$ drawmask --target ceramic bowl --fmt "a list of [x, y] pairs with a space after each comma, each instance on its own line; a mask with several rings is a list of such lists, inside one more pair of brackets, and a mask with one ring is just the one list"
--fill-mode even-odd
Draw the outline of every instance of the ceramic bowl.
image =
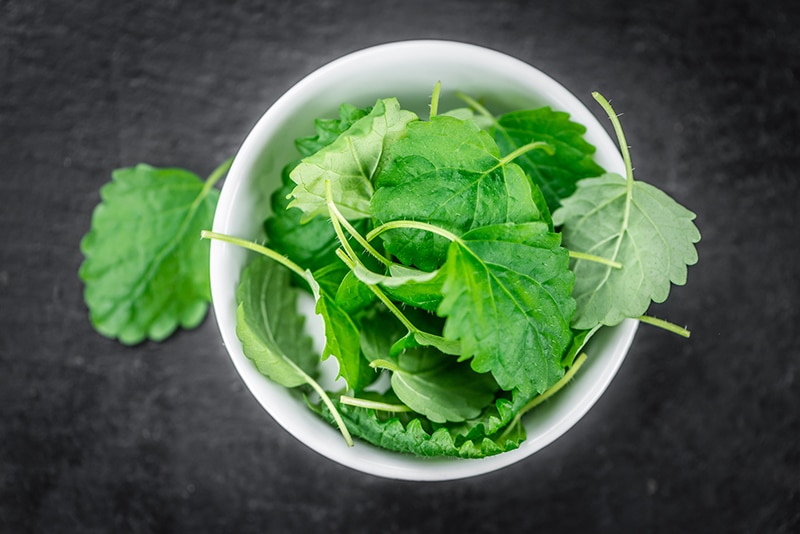
[[[279, 98], [258, 121], [241, 146], [223, 186], [212, 230], [247, 239], [262, 239], [262, 221], [269, 211], [269, 196], [279, 183], [281, 167], [298, 156], [292, 140], [313, 133], [313, 120], [319, 117], [336, 118], [339, 105], [345, 102], [363, 107], [373, 105], [378, 98], [397, 96], [402, 106], [427, 119], [431, 91], [438, 80], [442, 86], [439, 110], [464, 106], [453, 94], [458, 90], [479, 99], [495, 113], [548, 105], [568, 113], [587, 128], [586, 139], [597, 148], [596, 161], [604, 168], [624, 175], [623, 162], [616, 145], [592, 113], [563, 86], [529, 64], [499, 52], [463, 43], [439, 41], [409, 41], [381, 45], [351, 53], [312, 72]], [[318, 418], [296, 396], [262, 376], [245, 356], [235, 333], [235, 292], [242, 268], [252, 252], [215, 240], [211, 245], [211, 288], [216, 319], [230, 357], [245, 384], [270, 416], [301, 443], [329, 459], [359, 471], [387, 478], [426, 481], [454, 479], [484, 474], [514, 464], [547, 446], [575, 425], [605, 391], [625, 357], [637, 327], [636, 321], [627, 321], [617, 327], [604, 329], [592, 340], [587, 352], [590, 357], [572, 382], [557, 395], [524, 417], [527, 438], [517, 450], [480, 460], [460, 459], [428, 459], [387, 451], [357, 440], [353, 447], [348, 447], [337, 429]], [[310, 300], [300, 303], [318, 350], [322, 344], [321, 327]], [[329, 358], [324, 372], [329, 379], [335, 375], [335, 359]]]

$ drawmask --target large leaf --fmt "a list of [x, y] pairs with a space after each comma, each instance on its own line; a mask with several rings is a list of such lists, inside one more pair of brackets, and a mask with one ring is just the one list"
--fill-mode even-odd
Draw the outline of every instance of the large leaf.
[[[353, 435], [385, 449], [426, 457], [446, 456], [465, 458], [481, 458], [498, 454], [518, 448], [525, 435], [513, 434], [501, 440], [496, 440], [484, 435], [477, 435], [468, 440], [462, 440], [445, 426], [434, 429], [426, 429], [426, 424], [417, 417], [404, 422], [398, 417], [384, 418], [374, 410], [339, 404], [337, 406], [347, 427]], [[332, 419], [326, 407], [320, 405], [315, 407], [323, 417], [331, 421]]]
[[570, 121], [568, 113], [553, 110], [547, 107], [513, 112], [500, 116], [493, 130], [494, 138], [498, 145], [502, 154], [507, 154], [522, 146], [535, 141], [547, 142], [554, 151], [551, 153], [543, 151], [530, 151], [515, 160], [540, 188], [551, 211], [560, 205], [561, 200], [569, 196], [575, 191], [577, 181], [583, 178], [599, 176], [605, 171], [592, 159], [596, 148], [584, 139], [586, 129], [583, 125]]
[[468, 364], [458, 362], [451, 356], [444, 355], [433, 347], [425, 346], [412, 348], [402, 351], [395, 361], [385, 360], [373, 361], [373, 365], [378, 364], [392, 370], [391, 381], [392, 390], [403, 403], [416, 412], [424, 415], [433, 422], [442, 423], [449, 421], [457, 422], [477, 417], [486, 406], [493, 400], [498, 387], [489, 374], [480, 374], [473, 371]]
[[[296, 207], [289, 208], [290, 199], [286, 198], [296, 186], [289, 177], [290, 166], [283, 170], [283, 185], [274, 192], [271, 197], [272, 214], [265, 220], [264, 225], [268, 246], [272, 249], [285, 255], [296, 263], [314, 272], [326, 265], [339, 262], [334, 251], [341, 246], [328, 218], [319, 217], [309, 220], [304, 220], [302, 211]], [[360, 220], [353, 223], [360, 232], [366, 232], [368, 220]]]
[[[428, 122], [415, 122], [408, 125], [406, 136], [392, 145], [387, 163], [376, 179], [377, 188], [372, 200], [372, 213], [377, 223], [407, 219], [429, 223], [459, 235], [477, 227], [508, 222], [527, 222], [541, 220], [542, 216], [534, 201], [531, 182], [518, 165], [501, 161], [500, 153], [491, 136], [471, 121], [464, 121], [448, 116], [436, 116]], [[448, 241], [440, 236], [414, 229], [402, 229], [382, 234], [386, 249], [407, 265], [415, 265], [424, 271], [431, 271], [440, 266], [446, 255]]]
[[[301, 208], [289, 207], [292, 192], [296, 186], [290, 177], [290, 172], [299, 162], [295, 162], [284, 167], [282, 174], [282, 185], [271, 194], [272, 214], [264, 221], [264, 228], [270, 248], [284, 254], [296, 263], [313, 272], [326, 265], [339, 262], [334, 253], [340, 244], [329, 221], [323, 217], [317, 217], [311, 220], [305, 220]], [[369, 109], [362, 109], [346, 104], [340, 106], [338, 119], [315, 119], [316, 135], [297, 139], [295, 144], [302, 156], [309, 156], [328, 146], [352, 126], [355, 122], [369, 113]], [[353, 222], [355, 228], [360, 232], [367, 232], [368, 219]]]
[[85, 284], [85, 298], [93, 325], [103, 335], [117, 339], [126, 344], [135, 344], [147, 338], [158, 341], [168, 337], [177, 327], [194, 328], [205, 318], [210, 297], [208, 267], [209, 259], [209, 243], [200, 239], [200, 232], [211, 225], [219, 193], [216, 189], [206, 186], [195, 174], [179, 169], [159, 169], [141, 163], [135, 167], [115, 170], [111, 182], [102, 187], [100, 192], [102, 201], [94, 211], [91, 230], [80, 243], [85, 259], [78, 274]]
[[622, 263], [622, 269], [615, 269], [596, 262], [576, 260], [573, 268], [576, 278], [573, 294], [578, 305], [572, 325], [577, 329], [590, 329], [598, 324], [615, 325], [627, 317], [638, 317], [646, 311], [651, 301], [662, 302], [667, 298], [671, 283], [681, 285], [686, 282], [687, 266], [696, 263], [698, 258], [694, 244], [700, 240], [700, 234], [693, 222], [695, 215], [658, 189], [641, 181], [632, 180], [629, 185], [621, 175], [606, 174], [600, 177], [580, 181], [574, 195], [563, 201], [562, 207], [553, 214], [555, 223], [562, 226], [564, 245], [573, 250], [592, 254]]
[[[236, 332], [242, 344], [244, 354], [253, 361], [260, 373], [282, 386], [292, 388], [307, 385], [317, 393], [330, 418], [338, 427], [348, 445], [352, 445], [352, 439], [345, 424], [330, 397], [315, 380], [319, 359], [313, 352], [311, 339], [306, 334], [303, 327], [305, 318], [297, 310], [297, 296], [300, 290], [289, 285], [290, 272], [273, 260], [258, 255], [242, 272], [236, 296], [238, 301]], [[306, 277], [315, 294], [319, 294], [319, 286], [307, 271]]]
[[462, 359], [472, 357], [471, 367], [478, 372], [491, 372], [501, 387], [507, 391], [518, 387], [523, 394], [544, 391], [562, 376], [561, 358], [571, 341], [570, 321], [576, 305], [570, 295], [574, 278], [568, 268], [569, 260], [567, 251], [560, 247], [560, 235], [549, 232], [545, 222], [517, 225], [499, 225], [473, 230], [451, 244], [446, 265], [447, 277], [443, 287], [444, 298], [437, 313], [447, 317], [443, 333], [445, 338], [461, 340]]
[[368, 115], [358, 120], [330, 144], [302, 160], [291, 172], [290, 177], [297, 184], [292, 193], [293, 199], [289, 206], [301, 209], [304, 213], [303, 221], [318, 215], [328, 215], [328, 208], [326, 202], [326, 182], [330, 183], [333, 200], [345, 218], [354, 219], [370, 217], [370, 202], [373, 190], [372, 178], [384, 152], [385, 145], [405, 131], [406, 124], [417, 118], [415, 114], [401, 109], [395, 98], [379, 100]]
[[237, 292], [237, 314], [236, 333], [242, 343], [244, 354], [253, 361], [260, 372], [282, 386], [291, 388], [307, 384], [316, 373], [319, 360], [313, 351], [311, 338], [304, 331], [304, 318], [297, 310], [297, 296], [300, 290], [290, 286], [290, 272], [269, 258], [257, 256], [242, 272]]

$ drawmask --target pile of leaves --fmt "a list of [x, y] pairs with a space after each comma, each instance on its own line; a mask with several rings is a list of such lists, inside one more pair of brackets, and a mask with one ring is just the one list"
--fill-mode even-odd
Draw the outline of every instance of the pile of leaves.
[[[384, 448], [426, 456], [484, 457], [517, 448], [526, 435], [521, 416], [565, 386], [586, 358], [583, 349], [596, 330], [634, 317], [688, 335], [672, 324], [644, 316], [649, 304], [666, 300], [671, 284], [685, 284], [687, 266], [698, 261], [694, 245], [700, 238], [691, 213], [661, 191], [633, 177], [627, 145], [615, 114], [606, 100], [595, 94], [616, 127], [626, 166], [626, 176], [605, 172], [593, 159], [594, 148], [584, 138], [585, 129], [565, 113], [546, 107], [494, 116], [479, 103], [462, 94], [468, 106], [439, 115], [437, 85], [427, 121], [404, 109], [395, 98], [382, 98], [366, 110], [343, 103], [337, 119], [317, 119], [315, 135], [296, 140], [299, 157], [284, 167], [281, 186], [272, 194], [272, 213], [264, 222], [265, 244], [205, 231], [203, 236], [235, 243], [259, 252], [242, 272], [237, 293], [237, 332], [245, 354], [267, 378], [305, 394], [309, 407], [336, 426], [350, 445], [353, 435]], [[207, 282], [192, 265], [207, 264], [207, 249], [191, 240], [210, 219], [216, 199], [213, 183], [227, 168], [223, 166], [205, 183], [183, 171], [140, 166], [115, 173], [82, 246], [87, 258], [81, 270], [93, 323], [103, 333], [129, 343], [166, 337], [179, 325], [192, 327], [204, 316]], [[108, 227], [121, 228], [127, 211], [158, 211], [142, 239], [150, 246], [144, 254], [134, 245], [120, 258], [120, 244]], [[296, 302], [303, 291], [312, 294], [326, 334], [323, 354], [315, 355]], [[338, 364], [341, 391], [328, 392], [317, 382], [320, 361], [333, 356]], [[165, 298], [165, 285], [180, 281], [180, 298]], [[175, 191], [175, 195], [159, 196], [153, 191]], [[129, 198], [147, 198], [140, 206]], [[174, 231], [162, 236], [166, 223]]]

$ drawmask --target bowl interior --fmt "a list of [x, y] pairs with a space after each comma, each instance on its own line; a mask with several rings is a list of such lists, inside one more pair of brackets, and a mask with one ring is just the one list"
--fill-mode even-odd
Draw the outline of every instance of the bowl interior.
[[[427, 119], [431, 92], [437, 80], [443, 83], [439, 110], [464, 106], [454, 95], [458, 90], [478, 99], [494, 113], [547, 105], [570, 113], [573, 120], [587, 127], [586, 139], [597, 148], [596, 161], [607, 170], [624, 174], [623, 162], [614, 142], [591, 112], [566, 89], [534, 67], [498, 52], [462, 43], [435, 41], [409, 41], [378, 46], [350, 54], [313, 72], [285, 93], [260, 119], [245, 140], [224, 183], [213, 226], [214, 231], [249, 239], [262, 239], [261, 224], [269, 212], [269, 195], [279, 185], [281, 167], [298, 156], [293, 139], [313, 133], [314, 118], [336, 118], [339, 105], [345, 102], [359, 106], [373, 105], [378, 98], [397, 96], [402, 106]], [[244, 355], [235, 333], [235, 292], [240, 272], [251, 253], [235, 246], [215, 241], [211, 245], [211, 285], [215, 314], [223, 339], [235, 367], [256, 399], [281, 426], [310, 448], [339, 463], [373, 475], [410, 480], [444, 480], [477, 475], [510, 465], [546, 446], [574, 425], [590, 408], [606, 388], [624, 359], [638, 324], [634, 320], [598, 332], [587, 351], [589, 359], [573, 381], [553, 399], [535, 409], [524, 420], [528, 437], [519, 449], [482, 460], [426, 459], [386, 451], [357, 440], [355, 447], [347, 447], [338, 431], [318, 418], [299, 400], [261, 375]], [[320, 325], [309, 300], [300, 303], [318, 350], [323, 342]]]

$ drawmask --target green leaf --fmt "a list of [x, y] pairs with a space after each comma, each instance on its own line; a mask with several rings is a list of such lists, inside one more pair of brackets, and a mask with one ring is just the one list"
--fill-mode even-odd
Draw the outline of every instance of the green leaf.
[[[373, 216], [378, 223], [407, 219], [429, 223], [458, 235], [477, 227], [508, 222], [531, 222], [542, 218], [533, 198], [531, 182], [518, 165], [502, 161], [499, 150], [489, 134], [481, 130], [473, 121], [464, 121], [448, 116], [437, 116], [426, 122], [415, 122], [408, 125], [406, 136], [392, 145], [388, 162], [376, 179], [377, 188], [371, 204]], [[440, 266], [446, 255], [448, 241], [440, 236], [414, 229], [404, 229], [386, 233], [382, 236], [387, 250], [406, 265], [414, 265], [425, 271], [432, 271]]]
[[[362, 281], [357, 278], [353, 272], [348, 269], [347, 273], [344, 277], [335, 294], [335, 301], [347, 314], [352, 315], [362, 311], [376, 301], [376, 295]], [[340, 261], [339, 265], [344, 265]]]
[[392, 390], [403, 403], [413, 410], [428, 417], [431, 421], [441, 423], [449, 421], [457, 422], [476, 417], [493, 399], [498, 387], [490, 375], [476, 373], [465, 363], [461, 363], [431, 347], [420, 347], [401, 351], [396, 361], [386, 360], [375, 360], [372, 364], [392, 370], [391, 381]]
[[361, 338], [361, 350], [368, 361], [390, 358], [392, 345], [399, 339], [407, 334], [406, 328], [390, 313], [383, 308], [375, 307], [362, 319]]
[[362, 356], [360, 346], [360, 332], [358, 326], [347, 312], [337, 304], [335, 298], [320, 290], [318, 285], [314, 284], [312, 288], [316, 301], [316, 313], [322, 317], [324, 323], [325, 343], [322, 355], [323, 360], [333, 355], [339, 363], [339, 376], [345, 380], [348, 386], [357, 392], [372, 383], [376, 377], [374, 369], [369, 366], [369, 362]]
[[[271, 196], [272, 214], [264, 221], [264, 228], [270, 248], [283, 254], [296, 263], [314, 272], [326, 265], [339, 262], [334, 252], [339, 246], [339, 242], [329, 221], [325, 217], [304, 221], [302, 209], [289, 207], [292, 192], [296, 185], [290, 178], [290, 172], [299, 162], [295, 162], [285, 166], [282, 172], [282, 184]], [[315, 124], [317, 135], [296, 139], [295, 144], [303, 156], [309, 156], [331, 144], [356, 121], [369, 113], [369, 109], [360, 109], [344, 103], [339, 109], [339, 119], [316, 119]], [[368, 220], [353, 222], [354, 227], [361, 232], [368, 231]]]
[[[297, 297], [300, 290], [289, 285], [290, 271], [271, 259], [258, 255], [242, 272], [237, 292], [237, 316], [236, 333], [242, 344], [244, 354], [253, 361], [260, 373], [280, 385], [291, 388], [307, 385], [317, 393], [332, 422], [337, 425], [347, 444], [353, 446], [352, 438], [338, 410], [328, 395], [312, 376], [317, 374], [319, 359], [312, 351], [312, 342], [303, 329], [305, 317], [297, 311]], [[315, 293], [319, 294], [319, 287], [307, 270], [307, 278]]]
[[565, 246], [573, 250], [596, 255], [623, 264], [620, 270], [595, 262], [574, 259], [573, 268], [576, 278], [573, 294], [578, 305], [572, 325], [577, 329], [590, 329], [596, 325], [614, 325], [629, 317], [638, 317], [645, 313], [651, 302], [663, 302], [669, 294], [670, 283], [681, 285], [686, 282], [687, 266], [696, 263], [698, 258], [694, 244], [700, 240], [700, 234], [693, 222], [695, 215], [658, 189], [644, 182], [632, 180], [630, 184], [619, 174], [606, 174], [600, 177], [580, 181], [574, 195], [563, 201], [561, 208], [554, 213], [554, 223], [561, 226]]
[[300, 208], [304, 212], [303, 221], [318, 215], [328, 215], [328, 208], [326, 202], [326, 182], [330, 182], [333, 200], [347, 220], [370, 217], [370, 201], [373, 191], [372, 177], [381, 159], [386, 145], [405, 131], [406, 124], [417, 118], [415, 114], [401, 109], [396, 99], [392, 98], [377, 101], [371, 112], [354, 123], [332, 143], [302, 160], [290, 173], [291, 179], [297, 184], [292, 193], [294, 198], [288, 206]]
[[319, 359], [313, 351], [311, 338], [305, 333], [303, 316], [297, 312], [297, 297], [300, 290], [289, 285], [290, 272], [275, 262], [263, 256], [256, 256], [242, 272], [236, 296], [238, 302], [236, 332], [242, 343], [244, 354], [252, 360], [261, 373], [282, 386], [291, 388], [306, 384], [316, 375]]
[[[328, 219], [320, 217], [305, 221], [301, 209], [288, 207], [290, 201], [287, 197], [296, 186], [289, 177], [290, 166], [283, 170], [283, 185], [274, 192], [271, 197], [272, 214], [263, 222], [269, 248], [283, 254], [296, 263], [314, 272], [326, 265], [339, 262], [335, 252], [339, 246], [339, 242]], [[367, 220], [353, 222], [360, 232], [367, 231]]]
[[492, 132], [502, 154], [507, 154], [522, 146], [535, 141], [547, 142], [554, 150], [552, 154], [542, 151], [530, 151], [515, 160], [541, 190], [550, 210], [555, 210], [560, 204], [561, 200], [571, 195], [575, 190], [577, 181], [583, 178], [599, 176], [605, 171], [592, 159], [596, 148], [584, 140], [586, 129], [583, 125], [570, 121], [568, 113], [553, 110], [548, 107], [535, 109], [512, 112], [499, 117]]
[[[384, 418], [374, 410], [350, 406], [338, 403], [337, 408], [350, 431], [353, 435], [382, 448], [423, 457], [446, 456], [464, 458], [482, 458], [495, 455], [518, 448], [521, 441], [518, 436], [511, 435], [507, 439], [496, 441], [487, 436], [479, 436], [469, 440], [459, 441], [446, 426], [428, 430], [429, 423], [416, 417], [404, 423], [400, 417]], [[318, 413], [327, 420], [332, 421], [329, 412], [324, 406], [314, 406]]]
[[388, 268], [388, 274], [383, 275], [367, 269], [362, 264], [358, 264], [353, 268], [353, 273], [363, 284], [374, 285], [379, 285], [389, 297], [430, 312], [435, 312], [441, 299], [441, 287], [445, 277], [442, 271], [425, 272], [398, 264], [391, 264]]
[[113, 172], [112, 181], [100, 189], [102, 201], [94, 211], [91, 229], [80, 243], [85, 259], [78, 274], [85, 284], [84, 296], [93, 326], [104, 336], [118, 339], [124, 344], [135, 344], [147, 339], [158, 341], [170, 336], [179, 327], [194, 328], [204, 319], [210, 299], [209, 278], [209, 244], [200, 239], [200, 232], [211, 225], [219, 193], [212, 185], [225, 169], [221, 169], [205, 184], [194, 174], [181, 169], [159, 169], [141, 163], [135, 167], [119, 169]]
[[442, 286], [446, 277], [445, 271], [441, 269], [434, 271], [427, 276], [414, 276], [410, 274], [422, 272], [392, 264], [389, 269], [391, 278], [403, 282], [398, 284], [387, 283], [382, 285], [383, 289], [390, 298], [430, 312], [435, 312], [442, 300]]
[[472, 357], [471, 367], [478, 372], [491, 372], [503, 390], [518, 388], [525, 394], [544, 391], [562, 376], [561, 356], [571, 343], [570, 321], [576, 305], [570, 295], [574, 278], [568, 267], [569, 260], [567, 251], [560, 247], [560, 235], [549, 232], [545, 222], [518, 225], [499, 225], [473, 230], [451, 244], [446, 265], [447, 277], [443, 287], [444, 298], [437, 313], [447, 317], [443, 332], [444, 338], [461, 340], [462, 359]]
[[567, 368], [572, 366], [576, 357], [578, 356], [579, 352], [583, 350], [593, 336], [601, 327], [601, 325], [597, 325], [589, 330], [573, 330], [573, 340], [569, 349], [564, 355], [562, 359], [562, 365]]
[[363, 109], [344, 103], [339, 108], [339, 119], [316, 119], [314, 122], [316, 135], [312, 136], [304, 137], [295, 140], [295, 145], [302, 156], [309, 156], [329, 145], [334, 141], [356, 121], [369, 114], [371, 108]]

